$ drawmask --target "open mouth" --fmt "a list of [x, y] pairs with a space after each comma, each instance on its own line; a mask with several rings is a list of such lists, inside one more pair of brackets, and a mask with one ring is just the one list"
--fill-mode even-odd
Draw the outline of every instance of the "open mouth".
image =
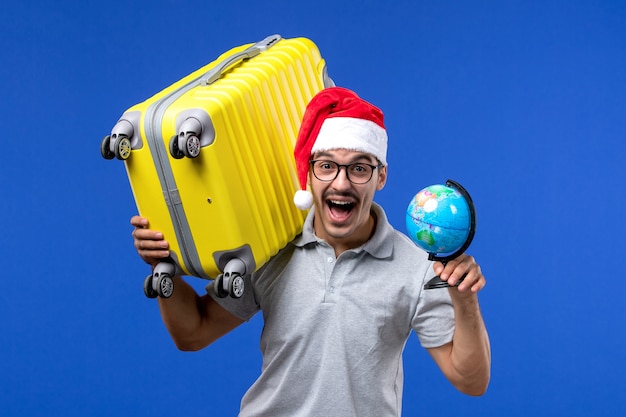
[[326, 202], [330, 213], [332, 218], [336, 221], [343, 221], [347, 219], [350, 215], [356, 204], [351, 201], [344, 201], [340, 200], [328, 199]]

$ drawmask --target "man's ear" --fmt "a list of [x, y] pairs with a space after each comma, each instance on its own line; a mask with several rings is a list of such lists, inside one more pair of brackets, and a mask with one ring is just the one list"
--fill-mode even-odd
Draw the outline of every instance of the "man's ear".
[[376, 190], [379, 191], [383, 189], [386, 183], [388, 170], [388, 166], [386, 165], [380, 168], [379, 167], [379, 172]]

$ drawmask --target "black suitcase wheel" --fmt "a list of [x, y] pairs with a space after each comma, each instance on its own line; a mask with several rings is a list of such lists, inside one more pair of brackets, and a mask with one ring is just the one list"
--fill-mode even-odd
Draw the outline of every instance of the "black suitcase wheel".
[[231, 279], [229, 288], [230, 296], [233, 298], [239, 298], [243, 295], [245, 287], [243, 276], [234, 274]]
[[148, 275], [144, 281], [144, 294], [149, 298], [156, 298], [159, 294], [154, 290], [152, 282], [153, 277], [151, 273], [150, 275]]
[[131, 143], [129, 138], [125, 136], [120, 136], [117, 140], [114, 145], [114, 149], [115, 155], [118, 159], [122, 160], [126, 160], [130, 156], [131, 150]]
[[110, 135], [106, 135], [108, 136], [105, 136], [101, 143], [101, 149], [100, 147], [102, 157], [105, 159], [110, 160], [114, 158], [115, 156], [114, 151], [113, 153], [110, 149], [110, 139], [111, 139]]
[[224, 298], [228, 296], [228, 292], [224, 287], [224, 278], [223, 274], [219, 274], [215, 279], [214, 283], [214, 287], [216, 295], [220, 298]]
[[195, 158], [199, 156], [200, 151], [201, 147], [200, 140], [196, 135], [189, 135], [184, 140], [184, 152], [187, 157], [191, 158]]
[[174, 135], [170, 140], [169, 144], [169, 148], [171, 156], [176, 159], [180, 159], [184, 157], [185, 155], [178, 145], [178, 136]]
[[173, 293], [174, 286], [172, 278], [168, 274], [163, 274], [158, 278], [157, 287], [157, 291], [159, 296], [163, 298], [170, 298]]

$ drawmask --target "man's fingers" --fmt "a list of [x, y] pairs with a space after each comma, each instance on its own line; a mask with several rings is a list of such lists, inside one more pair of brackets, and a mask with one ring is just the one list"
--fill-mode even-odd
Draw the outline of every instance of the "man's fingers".
[[137, 240], [163, 240], [163, 233], [149, 229], [136, 228], [131, 234]]
[[146, 228], [148, 225], [148, 221], [146, 218], [136, 215], [131, 218], [130, 222], [132, 226], [139, 228]]
[[130, 218], [130, 224], [135, 227], [131, 233], [133, 239], [135, 248], [142, 259], [147, 263], [153, 265], [157, 263], [159, 259], [170, 257], [168, 241], [164, 240], [164, 236], [161, 232], [149, 229], [149, 221], [145, 218], [137, 215]]
[[146, 251], [155, 250], [167, 250], [169, 246], [167, 241], [161, 240], [136, 239], [135, 239], [135, 245], [137, 249]]

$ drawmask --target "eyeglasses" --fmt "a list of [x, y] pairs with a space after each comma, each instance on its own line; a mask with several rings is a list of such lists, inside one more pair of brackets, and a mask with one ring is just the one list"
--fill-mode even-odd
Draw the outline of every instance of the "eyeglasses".
[[341, 168], [345, 168], [347, 179], [354, 184], [364, 184], [369, 182], [373, 175], [374, 170], [383, 166], [383, 164], [373, 165], [361, 162], [344, 165], [331, 161], [325, 160], [310, 160], [309, 162], [312, 166], [312, 170], [315, 177], [319, 180], [325, 182], [331, 182], [338, 176]]

